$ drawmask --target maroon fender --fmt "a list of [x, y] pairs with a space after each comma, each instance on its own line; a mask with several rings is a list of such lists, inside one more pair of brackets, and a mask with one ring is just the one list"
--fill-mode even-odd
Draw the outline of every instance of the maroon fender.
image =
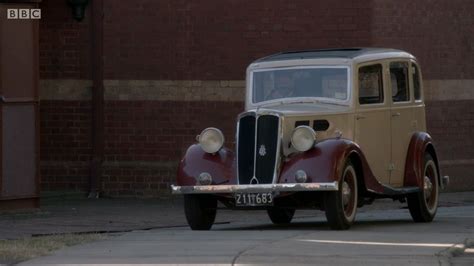
[[177, 178], [177, 185], [184, 186], [192, 186], [196, 185], [196, 178], [203, 172], [207, 172], [212, 175], [213, 180], [212, 185], [226, 184], [236, 184], [235, 173], [235, 157], [233, 152], [225, 148], [220, 149], [218, 153], [212, 154], [207, 153], [203, 151], [199, 144], [194, 144], [189, 147], [184, 157], [181, 161], [178, 167]]
[[295, 174], [297, 170], [304, 170], [308, 176], [308, 182], [316, 183], [321, 182], [331, 182], [338, 181], [342, 175], [343, 168], [347, 158], [350, 158], [363, 174], [363, 180], [365, 185], [368, 190], [378, 193], [383, 193], [383, 187], [374, 176], [359, 146], [355, 143], [346, 139], [327, 139], [316, 144], [315, 147], [306, 152], [297, 154], [290, 156], [283, 166], [279, 181], [279, 183], [296, 183], [295, 178]]
[[[424, 156], [425, 152], [429, 152], [433, 157], [437, 166], [438, 176], [440, 178], [440, 174], [438, 160], [431, 136], [425, 132], [417, 132], [412, 135], [407, 153], [405, 168], [404, 185], [405, 187], [410, 186], [417, 186], [421, 188], [423, 187]], [[440, 185], [441, 185], [440, 180], [438, 180]]]

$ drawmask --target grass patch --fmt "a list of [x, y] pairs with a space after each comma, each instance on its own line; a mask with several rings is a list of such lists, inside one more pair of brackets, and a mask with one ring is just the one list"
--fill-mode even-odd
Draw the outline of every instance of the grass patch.
[[82, 244], [94, 241], [106, 239], [108, 235], [100, 234], [66, 234], [64, 235], [57, 235], [36, 237], [13, 240], [0, 240], [0, 263], [15, 263], [31, 259], [37, 257], [47, 255], [56, 250], [75, 245]]

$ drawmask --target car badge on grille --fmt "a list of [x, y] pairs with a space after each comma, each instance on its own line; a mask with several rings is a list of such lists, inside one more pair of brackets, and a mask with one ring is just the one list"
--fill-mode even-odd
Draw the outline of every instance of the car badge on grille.
[[266, 155], [266, 147], [263, 145], [261, 145], [259, 149], [259, 155], [263, 157], [264, 156]]
[[255, 177], [252, 177], [251, 181], [250, 179], [250, 184], [259, 184], [259, 183], [258, 179], [254, 176]]

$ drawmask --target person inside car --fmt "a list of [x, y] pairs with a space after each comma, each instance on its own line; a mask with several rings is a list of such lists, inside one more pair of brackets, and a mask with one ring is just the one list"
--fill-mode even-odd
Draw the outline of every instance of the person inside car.
[[292, 79], [289, 75], [285, 74], [276, 77], [275, 88], [272, 90], [267, 98], [268, 100], [292, 97], [294, 93], [294, 83]]

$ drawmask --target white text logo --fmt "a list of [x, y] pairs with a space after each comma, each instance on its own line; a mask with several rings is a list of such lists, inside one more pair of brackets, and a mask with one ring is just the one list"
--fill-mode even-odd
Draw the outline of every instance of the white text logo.
[[7, 9], [7, 19], [41, 19], [41, 9]]

